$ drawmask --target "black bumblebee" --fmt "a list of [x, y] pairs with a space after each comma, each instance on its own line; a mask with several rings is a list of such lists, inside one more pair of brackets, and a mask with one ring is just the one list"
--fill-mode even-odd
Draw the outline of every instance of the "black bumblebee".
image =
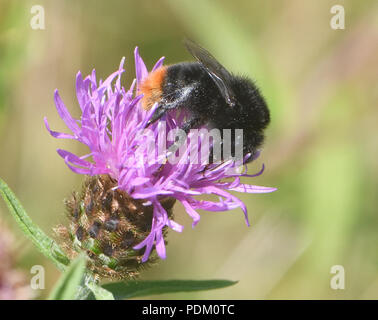
[[[264, 130], [270, 122], [270, 115], [266, 104], [258, 89], [249, 78], [232, 75], [206, 50], [191, 40], [185, 40], [186, 48], [198, 62], [185, 62], [159, 68], [150, 74], [141, 85], [140, 92], [144, 94], [142, 105], [147, 111], [158, 101], [158, 106], [149, 123], [153, 123], [162, 117], [167, 111], [178, 108], [184, 108], [189, 111], [189, 116], [180, 128], [187, 132], [193, 128], [198, 128], [204, 126], [210, 129], [215, 128], [220, 129], [243, 129], [243, 154], [252, 153], [251, 161], [264, 140]], [[231, 144], [234, 148], [234, 138]]]

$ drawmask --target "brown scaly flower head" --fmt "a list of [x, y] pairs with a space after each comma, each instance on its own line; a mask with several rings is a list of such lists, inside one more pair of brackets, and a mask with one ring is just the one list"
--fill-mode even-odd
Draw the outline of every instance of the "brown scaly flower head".
[[[120, 189], [116, 188], [117, 182], [108, 175], [98, 175], [91, 177], [87, 177], [80, 193], [74, 192], [70, 198], [66, 199], [65, 203], [70, 224], [68, 228], [59, 225], [55, 230], [64, 241], [63, 247], [70, 257], [74, 258], [80, 252], [84, 250], [90, 258], [88, 268], [92, 270], [95, 277], [127, 279], [136, 277], [141, 269], [154, 264], [157, 259], [157, 254], [153, 251], [147, 263], [141, 263], [145, 249], [134, 250], [133, 247], [145, 239], [150, 232], [153, 215], [153, 207], [149, 205], [145, 206], [143, 200], [134, 199]], [[170, 218], [172, 218], [172, 208], [175, 202], [175, 198], [165, 197], [160, 202]], [[163, 234], [164, 238], [168, 229], [164, 228]]]

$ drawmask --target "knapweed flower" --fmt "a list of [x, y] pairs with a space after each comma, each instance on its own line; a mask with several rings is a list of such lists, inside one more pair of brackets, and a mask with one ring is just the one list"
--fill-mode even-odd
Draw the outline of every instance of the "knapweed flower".
[[[205, 144], [203, 135], [199, 135], [197, 143], [181, 146], [179, 152], [162, 153], [153, 148], [159, 139], [163, 131], [171, 132], [179, 128], [185, 117], [185, 112], [172, 112], [164, 116], [161, 120], [148, 125], [157, 105], [147, 112], [141, 106], [140, 86], [148, 75], [148, 71], [136, 47], [135, 54], [136, 78], [128, 90], [121, 86], [121, 75], [124, 71], [122, 59], [119, 69], [108, 77], [105, 81], [97, 81], [95, 70], [84, 79], [79, 71], [76, 78], [76, 94], [82, 114], [80, 119], [73, 119], [56, 90], [54, 97], [57, 111], [72, 133], [60, 133], [51, 130], [45, 118], [46, 128], [54, 138], [74, 139], [88, 146], [89, 154], [78, 156], [65, 150], [57, 149], [58, 153], [73, 172], [94, 177], [86, 182], [82, 194], [76, 196], [68, 202], [69, 213], [74, 221], [81, 221], [80, 226], [71, 230], [71, 240], [82, 249], [90, 250], [91, 254], [103, 255], [100, 265], [107, 259], [119, 261], [120, 257], [125, 258], [125, 250], [131, 248], [139, 252], [144, 248], [142, 259], [136, 259], [137, 263], [146, 262], [154, 248], [159, 257], [164, 259], [166, 255], [164, 235], [167, 227], [179, 232], [184, 228], [174, 221], [171, 212], [175, 200], [180, 201], [193, 221], [193, 227], [200, 221], [200, 215], [197, 210], [218, 211], [230, 210], [239, 207], [244, 211], [246, 221], [249, 226], [246, 205], [229, 191], [249, 193], [267, 193], [277, 189], [244, 184], [240, 182], [240, 177], [251, 177], [261, 174], [262, 170], [255, 175], [247, 175], [245, 165], [241, 172], [236, 169], [241, 165], [232, 159], [217, 163], [206, 163], [199, 161], [191, 161], [193, 152], [198, 150], [200, 146]], [[97, 239], [101, 231], [107, 240], [96, 244], [90, 243], [83, 246], [84, 239]], [[197, 198], [204, 194], [211, 194], [219, 197], [219, 201], [205, 201]], [[153, 67], [152, 72], [163, 65], [163, 57]], [[108, 260], [107, 266], [112, 269], [114, 264]], [[129, 249], [126, 256], [133, 256]]]

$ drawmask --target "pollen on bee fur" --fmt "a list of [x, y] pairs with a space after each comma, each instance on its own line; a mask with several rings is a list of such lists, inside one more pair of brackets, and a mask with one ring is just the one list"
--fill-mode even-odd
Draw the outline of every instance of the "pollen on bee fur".
[[[157, 260], [157, 256], [154, 252], [146, 263], [141, 262], [144, 250], [134, 250], [133, 247], [147, 237], [151, 229], [153, 210], [151, 206], [144, 206], [143, 201], [134, 199], [121, 190], [116, 188], [117, 182], [107, 175], [101, 175], [92, 177], [87, 177], [83, 185], [81, 193], [75, 193], [65, 201], [70, 224], [69, 228], [62, 226], [55, 228], [56, 232], [63, 241], [63, 248], [72, 259], [81, 251], [86, 252], [89, 258], [88, 267], [96, 277], [127, 279], [136, 277], [142, 267], [148, 266]], [[172, 208], [176, 199], [162, 198], [161, 203], [172, 219]]]

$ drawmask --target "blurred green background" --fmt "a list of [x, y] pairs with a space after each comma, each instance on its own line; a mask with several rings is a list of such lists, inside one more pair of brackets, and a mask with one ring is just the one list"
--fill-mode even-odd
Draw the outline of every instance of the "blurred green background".
[[[75, 98], [74, 81], [77, 70], [87, 74], [95, 67], [100, 77], [105, 77], [116, 69], [122, 56], [126, 57], [127, 76], [122, 80], [126, 87], [133, 78], [133, 49], [138, 44], [142, 56], [149, 68], [164, 54], [167, 64], [191, 59], [180, 41], [186, 36], [194, 39], [208, 49], [230, 70], [252, 76], [257, 81], [271, 109], [272, 118], [262, 156], [248, 168], [255, 173], [265, 162], [266, 172], [254, 180], [255, 184], [279, 187], [277, 193], [262, 195], [240, 195], [248, 207], [252, 227], [246, 227], [241, 210], [222, 213], [203, 213], [201, 221], [195, 229], [180, 205], [176, 205], [176, 220], [186, 225], [183, 234], [169, 233], [168, 258], [142, 275], [144, 279], [197, 279], [220, 278], [239, 280], [238, 284], [227, 289], [197, 293], [157, 296], [153, 298], [242, 299], [305, 299], [378, 298], [378, 130], [378, 2], [374, 0], [356, 1], [325, 0], [317, 1], [287, 0], [245, 1], [241, 0], [81, 1], [10, 1], [0, 0], [0, 175], [16, 193], [35, 222], [48, 232], [58, 223], [65, 223], [63, 200], [73, 190], [79, 188], [83, 177], [72, 173], [54, 150], [59, 147], [84, 155], [85, 149], [75, 142], [52, 139], [44, 128], [43, 117], [47, 116], [53, 130], [67, 131], [54, 108], [53, 91], [58, 88], [64, 101], [73, 115], [79, 116], [79, 109]], [[0, 219], [6, 221], [21, 244], [17, 268], [24, 269], [29, 279], [31, 265], [40, 264], [46, 267], [46, 290], [39, 292], [39, 298], [44, 298], [59, 276], [57, 270], [23, 236], [0, 201]], [[331, 7], [339, 3], [345, 7], [345, 30], [335, 30], [330, 27]], [[45, 8], [45, 30], [32, 30], [30, 9], [37, 3]], [[330, 286], [332, 265], [342, 265], [345, 270], [345, 290], [333, 290]]]

